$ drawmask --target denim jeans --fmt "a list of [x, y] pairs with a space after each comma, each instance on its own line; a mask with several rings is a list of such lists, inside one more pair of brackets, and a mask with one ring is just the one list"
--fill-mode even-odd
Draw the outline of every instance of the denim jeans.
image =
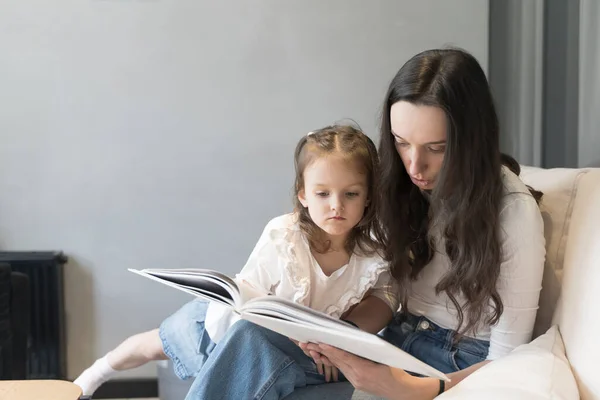
[[[306, 391], [307, 397], [292, 395], [296, 399], [314, 399], [317, 393], [324, 393], [317, 386], [325, 383], [324, 377], [318, 373], [312, 360], [303, 353], [301, 349], [286, 337], [243, 320], [239, 321], [232, 326], [218, 344], [212, 343], [204, 330], [203, 320], [206, 308], [203, 302], [192, 302], [185, 306], [162, 324], [160, 330], [166, 354], [174, 361], [176, 374], [181, 377], [196, 376], [185, 400], [255, 399], [260, 400], [281, 399], [291, 394], [295, 389], [309, 386], [315, 389]], [[455, 342], [456, 332], [441, 328], [425, 317], [397, 314], [382, 334], [384, 339], [445, 373], [453, 372], [485, 360], [489, 346], [488, 342], [465, 337]]]
[[209, 357], [215, 345], [204, 328], [204, 323], [208, 306], [207, 302], [200, 300], [195, 300], [186, 304], [177, 311], [162, 322], [159, 329], [159, 334], [165, 354], [173, 361], [174, 369], [174, 373], [181, 379], [186, 379], [195, 377], [206, 361]]
[[424, 316], [406, 315], [398, 312], [383, 333], [384, 339], [424, 362], [444, 373], [449, 373], [458, 371], [485, 360], [488, 354], [489, 342], [463, 336], [456, 341], [457, 334], [454, 330], [444, 329], [438, 326]]
[[204, 324], [208, 303], [201, 300], [195, 300], [186, 304], [160, 324], [159, 332], [164, 352], [173, 362], [175, 374], [181, 379], [196, 378], [186, 399], [278, 399], [290, 394], [296, 386], [314, 385], [325, 383], [324, 377], [318, 373], [314, 362], [303, 353], [301, 349], [288, 338], [243, 320], [235, 323], [217, 345], [211, 339], [205, 329]]

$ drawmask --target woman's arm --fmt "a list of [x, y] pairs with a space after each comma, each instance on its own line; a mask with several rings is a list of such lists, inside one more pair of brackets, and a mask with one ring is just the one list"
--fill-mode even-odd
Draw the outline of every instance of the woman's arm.
[[[413, 376], [402, 370], [375, 363], [339, 349], [326, 345], [309, 344], [308, 349], [323, 355], [322, 359], [325, 364], [329, 363], [338, 368], [355, 388], [391, 400], [430, 400], [435, 398], [439, 391], [439, 380], [435, 378], [423, 378]], [[446, 382], [446, 391], [456, 385], [480, 368], [491, 361], [484, 361], [465, 369], [448, 375], [452, 382]]]
[[505, 206], [500, 215], [501, 227], [500, 232], [503, 257], [499, 277], [496, 286], [503, 304], [503, 312], [498, 322], [489, 328], [491, 332], [488, 360], [493, 360], [507, 354], [520, 345], [527, 343], [531, 340], [534, 324], [538, 309], [538, 301], [541, 288], [545, 257], [545, 246], [543, 220], [537, 204], [530, 195], [514, 194], [514, 200]]

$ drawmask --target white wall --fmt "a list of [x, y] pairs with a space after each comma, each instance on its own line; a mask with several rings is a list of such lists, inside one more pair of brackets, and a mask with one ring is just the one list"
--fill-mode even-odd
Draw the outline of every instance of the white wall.
[[[346, 116], [354, 118], [374, 137], [378, 111], [387, 85], [395, 72], [411, 55], [428, 48], [454, 44], [473, 52], [487, 69], [488, 2], [467, 0], [441, 1], [281, 0], [219, 0], [144, 1], [140, 0], [21, 0], [2, 3], [0, 14], [0, 248], [8, 250], [64, 250], [70, 258], [66, 273], [68, 328], [68, 370], [71, 377], [130, 334], [155, 327], [189, 297], [125, 271], [129, 267], [206, 267], [232, 273], [240, 268], [268, 219], [290, 209], [293, 146], [303, 133]], [[128, 376], [154, 376], [154, 365], [131, 372]]]

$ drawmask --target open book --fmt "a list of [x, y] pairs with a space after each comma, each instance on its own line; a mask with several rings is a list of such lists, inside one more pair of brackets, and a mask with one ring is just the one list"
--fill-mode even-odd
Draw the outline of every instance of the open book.
[[370, 360], [423, 375], [449, 380], [446, 375], [393, 345], [376, 335], [362, 331], [347, 323], [293, 302], [264, 292], [244, 282], [236, 282], [231, 278], [217, 271], [197, 269], [146, 269], [142, 270], [128, 269], [132, 272], [209, 301], [212, 301], [231, 308], [244, 319], [298, 341], [328, 344]]

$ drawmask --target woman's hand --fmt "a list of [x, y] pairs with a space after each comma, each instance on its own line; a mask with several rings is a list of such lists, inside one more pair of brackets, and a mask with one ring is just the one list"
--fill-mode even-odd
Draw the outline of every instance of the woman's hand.
[[402, 370], [375, 363], [331, 346], [320, 344], [308, 344], [306, 349], [319, 354], [324, 363], [329, 363], [338, 368], [355, 388], [378, 396], [390, 399], [433, 399], [437, 393], [436, 389], [440, 383], [435, 379], [414, 377]]

